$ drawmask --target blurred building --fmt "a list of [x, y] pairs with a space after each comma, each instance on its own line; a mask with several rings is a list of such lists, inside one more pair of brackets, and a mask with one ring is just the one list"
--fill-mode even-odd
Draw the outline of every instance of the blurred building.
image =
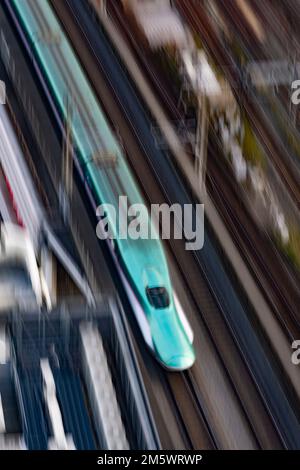
[[81, 450], [98, 449], [122, 450], [131, 448], [142, 449], [156, 449], [160, 446], [144, 390], [141, 386], [141, 379], [135, 356], [128, 337], [123, 315], [117, 303], [112, 299], [107, 299], [98, 304], [97, 309], [89, 309], [86, 305], [62, 306], [52, 310], [50, 314], [46, 312], [15, 310], [1, 313], [0, 322], [0, 449], [24, 449], [39, 450], [76, 449]]
[[160, 47], [168, 45], [175, 46], [182, 48], [186, 43], [186, 33], [182, 22], [171, 5], [170, 0], [123, 0], [123, 4], [126, 10], [131, 10], [139, 27], [143, 32], [149, 43], [150, 47], [154, 49]]

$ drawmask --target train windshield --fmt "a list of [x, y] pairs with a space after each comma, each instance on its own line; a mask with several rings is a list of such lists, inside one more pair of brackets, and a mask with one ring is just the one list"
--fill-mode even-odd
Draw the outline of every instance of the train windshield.
[[170, 303], [170, 300], [169, 295], [167, 291], [164, 287], [159, 287], [151, 288], [147, 287], [146, 290], [147, 297], [150, 303], [154, 308], [159, 309], [163, 309], [168, 307]]

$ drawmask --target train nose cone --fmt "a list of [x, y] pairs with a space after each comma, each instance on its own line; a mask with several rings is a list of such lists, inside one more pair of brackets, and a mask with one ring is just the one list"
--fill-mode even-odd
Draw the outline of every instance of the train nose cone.
[[195, 360], [195, 355], [192, 351], [189, 355], [175, 355], [171, 357], [167, 362], [166, 360], [167, 367], [170, 369], [181, 371], [181, 370], [185, 370], [189, 368], [194, 364]]

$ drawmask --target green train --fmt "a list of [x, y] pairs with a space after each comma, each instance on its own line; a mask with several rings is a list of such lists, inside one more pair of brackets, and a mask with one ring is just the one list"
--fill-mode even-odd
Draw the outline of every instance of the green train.
[[[195, 360], [195, 352], [193, 346], [193, 333], [173, 291], [166, 258], [160, 239], [135, 239], [118, 237], [118, 223], [109, 207], [119, 210], [119, 196], [127, 195], [129, 205], [143, 204], [143, 200], [128, 166], [124, 155], [110, 128], [86, 76], [64, 32], [56, 18], [47, 0], [5, 0], [6, 7], [13, 20], [25, 47], [37, 65], [44, 89], [61, 122], [69, 118], [69, 109], [68, 102], [72, 101], [72, 113], [71, 126], [75, 157], [85, 184], [92, 195], [95, 205], [106, 204], [105, 217], [109, 225], [109, 230], [114, 236], [112, 252], [144, 339], [160, 363], [169, 370], [184, 370], [190, 368]], [[147, 211], [146, 222], [152, 229], [152, 222]]]

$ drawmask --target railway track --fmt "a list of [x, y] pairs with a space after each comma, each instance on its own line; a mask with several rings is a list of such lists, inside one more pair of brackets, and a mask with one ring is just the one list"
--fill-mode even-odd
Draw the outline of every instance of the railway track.
[[[165, 380], [165, 384], [169, 392], [174, 405], [175, 416], [180, 425], [185, 443], [186, 448], [190, 450], [195, 450], [199, 449], [212, 450], [218, 448], [217, 441], [212, 432], [203, 412], [203, 405], [200, 400], [197, 388], [193, 382], [191, 372], [187, 372], [174, 374], [166, 374]], [[194, 419], [190, 419], [192, 415]]]
[[[300, 185], [296, 174], [290, 171], [290, 157], [286, 149], [280, 139], [270, 131], [268, 122], [259, 110], [259, 104], [250, 89], [245, 90], [243, 86], [242, 77], [239, 71], [239, 68], [217, 36], [210, 24], [210, 20], [203, 8], [201, 4], [191, 0], [176, 0], [175, 3], [178, 10], [182, 15], [194, 31], [199, 34], [201, 38], [205, 43], [210, 54], [216, 61], [224, 73], [237, 97], [245, 110], [251, 124], [254, 130], [287, 189], [298, 210], [300, 209]], [[230, 15], [228, 11], [228, 19], [234, 28], [236, 28], [235, 20], [237, 15], [235, 10], [230, 10]]]
[[[228, 189], [228, 183], [230, 179], [230, 187], [233, 188], [232, 177], [227, 171], [222, 170], [220, 164], [216, 165], [217, 160], [216, 155], [223, 161], [220, 148], [215, 146], [214, 150], [210, 150], [208, 161], [208, 176], [210, 183], [208, 189], [221, 214], [224, 209], [224, 219], [240, 248], [247, 263], [255, 277], [270, 305], [274, 310], [289, 339], [297, 338], [299, 334], [300, 317], [299, 310], [299, 291], [296, 284], [298, 279], [292, 279], [294, 269], [291, 274], [283, 262], [272, 243], [264, 233], [258, 233], [252, 217], [244, 205], [238, 204], [239, 196], [236, 190]], [[137, 43], [132, 32], [128, 29], [120, 5], [114, 0], [109, 5], [109, 12], [115, 22], [124, 34], [133, 50], [138, 61], [149, 78], [156, 92], [173, 122], [184, 122], [184, 114], [177, 106], [177, 99], [169, 90], [168, 83], [161, 78], [162, 72], [149, 65], [147, 57]], [[223, 189], [222, 176], [227, 184]], [[240, 228], [241, 234], [237, 233]]]
[[[197, 446], [201, 449], [205, 447], [210, 448], [214, 446], [210, 442], [210, 436], [205, 434], [209, 431], [207, 431], [200, 410], [197, 411], [197, 414], [193, 413], [192, 415], [187, 414], [185, 410], [185, 405], [180, 398], [180, 392], [177, 396], [178, 400], [179, 409], [176, 408], [178, 416], [182, 415], [184, 420], [187, 419], [187, 426], [182, 432], [185, 436], [187, 448], [193, 448]], [[58, 129], [53, 128], [49, 120], [43, 114], [43, 123], [45, 123], [46, 133], [48, 138], [48, 134], [51, 134], [51, 138], [49, 135], [49, 142], [46, 137], [45, 144], [49, 152], [51, 161], [51, 166], [49, 161], [48, 164], [52, 167], [57, 166], [57, 170], [59, 173], [60, 165], [60, 161], [61, 151], [59, 148], [59, 144], [54, 146], [55, 150], [52, 155], [53, 145], [52, 139], [54, 132]], [[104, 276], [106, 279], [106, 268], [103, 264], [101, 256], [97, 247], [95, 249], [95, 242], [91, 245], [93, 245], [93, 251], [91, 250], [93, 254], [92, 259], [95, 260], [97, 265], [100, 265], [101, 274], [99, 277], [103, 278]], [[87, 223], [86, 214], [84, 219], [82, 209], [78, 215], [81, 219], [82, 223], [85, 232], [90, 229], [90, 225]], [[169, 427], [173, 423], [172, 418], [167, 411], [165, 407], [162, 411], [167, 416], [166, 418]], [[271, 435], [273, 446], [280, 447], [280, 442], [276, 440]], [[190, 390], [188, 395], [188, 390], [186, 390], [186, 395], [187, 399], [193, 395], [198, 394], [194, 391]], [[165, 446], [167, 449], [172, 447], [172, 439], [165, 439], [171, 444]], [[133, 330], [134, 337], [136, 337], [138, 333], [136, 326]], [[29, 96], [33, 90], [30, 88], [25, 90], [27, 91]], [[151, 362], [149, 359], [148, 355], [144, 363]], [[84, 234], [84, 241], [88, 240], [86, 234]], [[43, 159], [40, 153], [37, 151], [39, 158]], [[39, 95], [40, 89], [39, 91], [35, 90], [35, 94]], [[160, 383], [156, 383], [156, 388], [159, 388]], [[145, 349], [143, 341], [141, 348]], [[182, 448], [181, 444], [175, 448]], [[228, 398], [229, 404], [231, 401], [230, 396]], [[156, 364], [155, 369], [160, 369]], [[176, 442], [181, 442], [179, 437]], [[90, 243], [91, 241], [90, 235], [88, 239]], [[201, 331], [202, 339], [204, 334]], [[205, 343], [204, 338], [201, 344]], [[154, 377], [156, 377], [155, 372], [153, 373]], [[54, 139], [56, 143], [57, 143], [57, 139]], [[47, 146], [51, 141], [51, 145]], [[54, 161], [58, 163], [54, 165]], [[105, 281], [105, 282], [109, 284], [109, 281]], [[45, 129], [41, 132], [44, 133]], [[252, 385], [250, 384], [250, 390]], [[178, 391], [176, 388], [176, 394]], [[195, 410], [195, 404], [193, 410]], [[173, 432], [169, 430], [170, 433]], [[1, 10], [0, 15], [1, 17]], [[77, 183], [76, 186], [77, 189]]]
[[[232, 333], [219, 312], [220, 306], [216, 301], [193, 255], [184, 251], [178, 241], [170, 241], [170, 248], [184, 278], [188, 291], [201, 314], [207, 332], [215, 347], [219, 359], [224, 365], [225, 376], [231, 383], [235, 396], [248, 423], [249, 429], [254, 430], [257, 437], [253, 440], [253, 445], [265, 448], [280, 446], [282, 442], [278, 435], [278, 429], [263, 402], [254, 379], [240, 354], [239, 349], [232, 339]], [[122, 103], [115, 88], [107, 75], [107, 70], [98, 55], [83, 29], [82, 23], [76, 16], [68, 1], [63, 3], [56, 0], [52, 0], [52, 6], [63, 24], [99, 98], [114, 124], [121, 135], [131, 164], [151, 202], [162, 202], [169, 198], [161, 188], [153, 199], [153, 188], [157, 187], [159, 178], [150, 176], [153, 172], [153, 168], [144, 165], [145, 157], [144, 153], [148, 151], [148, 145], [147, 138], [142, 141], [130, 121], [130, 116]], [[204, 389], [202, 364], [200, 363], [197, 373], [194, 377], [198, 385], [198, 390]], [[216, 412], [211, 407], [209, 421], [210, 427], [212, 427], [212, 415], [216, 420]], [[101, 74], [106, 77], [106, 81], [101, 80]], [[208, 392], [206, 399], [210, 398]], [[123, 112], [124, 118], [120, 117]], [[200, 330], [197, 326], [196, 331]]]
[[[209, 151], [208, 176], [208, 189], [217, 205], [222, 216], [234, 239], [243, 252], [246, 261], [256, 279], [268, 298], [270, 305], [276, 312], [277, 316], [290, 340], [298, 339], [300, 328], [300, 318], [299, 314], [300, 294], [297, 288], [297, 279], [289, 272], [280, 255], [270, 239], [257, 228], [252, 216], [242, 198], [239, 197], [230, 169], [221, 165], [218, 156], [222, 151], [212, 144]], [[290, 312], [284, 316], [283, 312]], [[277, 279], [281, 280], [280, 285]]]
[[[175, 411], [178, 421], [182, 427], [183, 438], [188, 448], [199, 448], [212, 447], [211, 438], [205, 426], [205, 423], [201, 421], [201, 412], [195, 413], [195, 402], [192, 409], [188, 403], [184, 404], [186, 402], [185, 397], [190, 397], [193, 392], [187, 389], [182, 396], [182, 389], [183, 385], [181, 379], [172, 378], [182, 376], [179, 374], [168, 374], [168, 381], [162, 380], [166, 384], [172, 400], [175, 406]], [[123, 138], [126, 149], [130, 149], [128, 156], [134, 156], [141, 164], [144, 159], [141, 151], [132, 138], [132, 131], [129, 132], [128, 127], [124, 128], [118, 119], [118, 131]], [[106, 96], [109, 102], [109, 109], [110, 115], [113, 114], [111, 102], [112, 98], [111, 94], [113, 90], [104, 90], [103, 83], [99, 83], [99, 73], [97, 65], [93, 61], [93, 65], [95, 72], [91, 75], [93, 84], [103, 104], [103, 97]], [[183, 274], [184, 269], [188, 269], [189, 263], [185, 262], [183, 266], [181, 260], [176, 259], [176, 268]], [[140, 179], [142, 175], [142, 181], [149, 177], [145, 172], [145, 168], [141, 170], [134, 165], [134, 170]], [[198, 292], [201, 285], [201, 291], [207, 295], [207, 288], [203, 279], [196, 279]], [[78, 47], [82, 48], [82, 41], [79, 35], [79, 31], [76, 29], [72, 38], [72, 42], [76, 35]], [[216, 310], [212, 300], [208, 300], [207, 305], [210, 309], [211, 314], [213, 307], [216, 314]], [[70, 22], [61, 21], [66, 26], [66, 30], [70, 33]], [[82, 56], [89, 60], [90, 52], [82, 51]], [[165, 195], [160, 195], [161, 199], [156, 202], [166, 202]], [[180, 394], [175, 383], [180, 383]], [[58, 9], [61, 13], [63, 7], [57, 4]], [[119, 102], [116, 108], [116, 113], [119, 114]], [[194, 411], [190, 414], [186, 412], [187, 408]], [[147, 190], [145, 196], [149, 201], [149, 193]], [[92, 63], [88, 60], [90, 67], [87, 68], [90, 72]], [[180, 251], [183, 256], [183, 251], [181, 246]], [[112, 124], [117, 122], [114, 118]], [[189, 291], [190, 289], [186, 283], [186, 287]], [[59, 18], [65, 18], [64, 14]], [[188, 421], [184, 425], [184, 419]], [[55, 2], [52, 3], [56, 9]], [[200, 330], [198, 325], [196, 331]], [[200, 303], [197, 298], [197, 305]], [[156, 185], [151, 183], [151, 187]], [[252, 387], [249, 380], [249, 386]], [[235, 357], [234, 351], [232, 356]], [[76, 40], [74, 44], [76, 48]], [[120, 107], [124, 110], [124, 106]], [[130, 161], [131, 165], [134, 162]], [[203, 336], [203, 331], [200, 335]], [[150, 196], [151, 201], [154, 202]]]
[[[134, 34], [133, 31], [136, 31], [136, 26], [133, 21], [133, 18], [130, 18], [128, 23], [125, 16], [119, 1], [117, 0], [111, 0], [107, 5], [107, 11], [128, 42], [134, 54], [137, 61], [149, 78], [159, 96], [160, 100], [169, 116], [172, 121], [181, 122], [185, 117], [184, 115], [174, 103], [176, 102], [176, 98], [175, 94], [172, 94], [172, 84], [160, 73], [159, 69], [154, 62], [146, 43], [145, 45], [146, 49], [141, 48], [141, 44], [138, 43]], [[132, 29], [127, 26], [132, 25]]]

